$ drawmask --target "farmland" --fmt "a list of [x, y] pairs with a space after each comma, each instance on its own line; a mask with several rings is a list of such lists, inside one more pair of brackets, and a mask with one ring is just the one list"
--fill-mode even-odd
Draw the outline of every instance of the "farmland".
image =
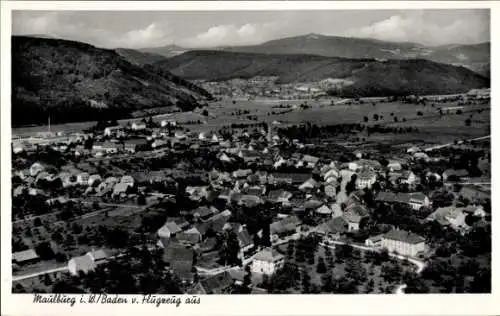
[[[262, 121], [266, 122], [279, 121], [285, 125], [309, 122], [321, 125], [326, 125], [352, 123], [381, 124], [397, 127], [415, 127], [419, 129], [417, 133], [404, 135], [407, 141], [422, 140], [431, 140], [438, 143], [452, 141], [458, 138], [471, 138], [489, 135], [490, 131], [489, 119], [490, 113], [489, 106], [479, 105], [464, 106], [462, 110], [463, 114], [447, 113], [440, 117], [437, 113], [439, 107], [452, 107], [457, 106], [457, 102], [450, 102], [432, 106], [428, 104], [426, 106], [396, 102], [353, 104], [338, 104], [332, 105], [334, 99], [299, 101], [255, 100], [251, 101], [226, 99], [211, 104], [205, 116], [199, 111], [156, 115], [154, 119], [159, 121], [163, 119], [174, 120], [194, 132], [209, 131], [215, 131], [225, 126], [229, 127], [233, 124], [254, 124]], [[77, 132], [93, 126], [95, 122], [84, 123], [71, 123], [51, 126], [51, 130], [56, 131]], [[43, 126], [12, 129], [14, 135], [21, 136], [28, 136], [47, 129]], [[464, 121], [472, 114], [470, 127], [464, 128]], [[119, 124], [123, 124], [138, 119], [119, 120]], [[373, 135], [376, 141], [384, 140], [384, 135], [379, 136]], [[302, 109], [297, 105], [307, 103], [308, 108]], [[486, 109], [480, 113], [469, 113], [479, 109]], [[378, 115], [379, 119], [374, 123], [373, 116]], [[398, 122], [394, 122], [394, 117], [398, 117]], [[366, 116], [369, 122], [363, 122]]]

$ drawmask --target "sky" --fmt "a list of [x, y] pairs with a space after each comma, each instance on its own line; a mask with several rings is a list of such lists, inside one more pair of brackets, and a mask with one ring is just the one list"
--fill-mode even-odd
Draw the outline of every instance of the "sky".
[[474, 9], [430, 10], [348, 10], [296, 11], [143, 11], [136, 12], [124, 11], [12, 11], [12, 35], [43, 35], [85, 42], [104, 48], [133, 48], [158, 47], [173, 44], [188, 48], [204, 48], [229, 45], [252, 45], [275, 39], [313, 33], [317, 34], [369, 38], [391, 41], [420, 43], [425, 45], [468, 44], [490, 41], [490, 15], [489, 10]]

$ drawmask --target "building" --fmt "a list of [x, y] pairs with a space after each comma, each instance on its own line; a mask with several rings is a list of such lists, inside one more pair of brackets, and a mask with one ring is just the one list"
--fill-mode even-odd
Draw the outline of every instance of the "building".
[[40, 260], [40, 259], [37, 253], [32, 249], [22, 251], [13, 253], [12, 256], [12, 262], [21, 265], [25, 264], [34, 263]]
[[74, 257], [68, 261], [68, 269], [71, 275], [77, 276], [81, 273], [86, 274], [94, 270], [97, 265], [101, 263], [106, 261], [107, 255], [102, 249], [100, 250], [87, 252], [84, 256]]
[[104, 135], [107, 136], [112, 136], [118, 134], [123, 131], [123, 128], [121, 126], [117, 125], [118, 126], [110, 126], [105, 128], [104, 131]]
[[357, 176], [355, 184], [357, 189], [362, 189], [366, 188], [371, 189], [371, 188], [376, 181], [376, 173], [371, 171], [366, 171], [362, 172]]
[[134, 130], [142, 130], [146, 129], [146, 124], [142, 122], [134, 122], [133, 124], [132, 122], [131, 129]]
[[381, 234], [379, 235], [373, 236], [366, 239], [365, 241], [365, 245], [368, 247], [381, 247], [382, 245], [383, 234]]
[[382, 240], [382, 247], [388, 251], [392, 253], [396, 253], [404, 256], [415, 257], [419, 253], [425, 251], [425, 239], [422, 237], [416, 234], [402, 230], [394, 229], [383, 235]]
[[252, 272], [270, 275], [274, 274], [277, 270], [284, 266], [284, 256], [277, 252], [271, 248], [266, 248], [255, 255], [251, 267]]
[[449, 226], [456, 230], [469, 227], [465, 222], [466, 214], [463, 208], [458, 208], [451, 206], [447, 207], [441, 207], [436, 209], [436, 211], [429, 215], [426, 219], [428, 221], [434, 221], [438, 222], [441, 226]]

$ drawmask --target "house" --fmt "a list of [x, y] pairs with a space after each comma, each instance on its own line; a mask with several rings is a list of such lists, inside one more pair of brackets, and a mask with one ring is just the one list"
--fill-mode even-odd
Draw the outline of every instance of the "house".
[[352, 153], [359, 159], [361, 159], [363, 156], [363, 152], [359, 150], [356, 150]]
[[332, 203], [330, 206], [331, 211], [332, 209], [332, 218], [341, 217], [343, 214], [343, 210], [342, 212], [341, 206], [339, 202], [335, 202], [337, 203]]
[[27, 250], [16, 252], [12, 254], [12, 262], [21, 265], [27, 264], [34, 263], [40, 260], [40, 259], [37, 253], [32, 249], [27, 249]]
[[278, 235], [287, 234], [291, 234], [296, 233], [300, 231], [300, 228], [301, 222], [297, 216], [292, 215], [278, 221], [274, 222], [270, 224], [270, 229], [271, 239], [276, 239], [280, 236]]
[[273, 275], [276, 271], [284, 266], [284, 256], [279, 253], [271, 248], [266, 248], [254, 255], [251, 267], [251, 271], [255, 273], [259, 273], [269, 275]]
[[443, 181], [456, 181], [469, 176], [469, 174], [467, 170], [463, 169], [456, 170], [454, 169], [448, 169], [443, 172]]
[[468, 227], [466, 223], [465, 224], [466, 213], [464, 212], [464, 208], [457, 208], [453, 206], [449, 206], [447, 207], [441, 207], [436, 209], [436, 211], [429, 215], [426, 219], [428, 221], [434, 221], [438, 222], [441, 226], [450, 226], [454, 229], [457, 230]]
[[89, 180], [90, 176], [89, 173], [85, 172], [83, 172], [77, 175], [77, 183], [80, 185], [88, 185]]
[[175, 222], [171, 221], [167, 221], [157, 232], [158, 238], [159, 236], [159, 241], [158, 245], [161, 247], [165, 247], [168, 245], [168, 241], [172, 238], [175, 238], [178, 233], [182, 232], [181, 226], [180, 228]]
[[146, 124], [142, 122], [133, 122], [131, 126], [131, 129], [136, 131], [141, 130], [147, 129], [146, 128]]
[[308, 180], [303, 183], [299, 186], [299, 190], [303, 191], [307, 191], [312, 190], [318, 187], [319, 185], [317, 181], [312, 178], [309, 178]]
[[106, 261], [108, 257], [108, 256], [104, 250], [102, 249], [94, 250], [93, 248], [91, 251], [87, 252], [87, 254], [92, 260], [95, 264], [98, 264]]
[[193, 227], [183, 232], [178, 233], [176, 239], [181, 243], [186, 244], [190, 244], [192, 245], [200, 243], [202, 239], [202, 235], [201, 232], [195, 227]]
[[368, 247], [381, 247], [382, 245], [383, 234], [381, 234], [379, 235], [373, 236], [366, 239], [365, 241], [365, 245]]
[[470, 201], [475, 202], [481, 202], [491, 198], [491, 191], [490, 189], [486, 189], [480, 186], [468, 185], [464, 185], [459, 192], [459, 194]]
[[316, 213], [323, 216], [331, 216], [332, 212], [332, 211], [327, 205], [323, 205], [321, 206], [315, 210], [315, 214]]
[[129, 187], [129, 185], [125, 183], [123, 183], [119, 182], [121, 183], [116, 183], [114, 186], [112, 195], [115, 196], [121, 196], [126, 195], [127, 191]]
[[319, 235], [334, 239], [338, 239], [343, 234], [348, 231], [348, 223], [341, 217], [337, 217], [329, 220], [315, 227], [314, 231]]
[[331, 198], [334, 198], [337, 194], [337, 190], [336, 186], [332, 184], [327, 184], [329, 185], [325, 185], [324, 189], [325, 195]]
[[108, 136], [112, 136], [118, 134], [123, 131], [123, 127], [118, 125], [116, 126], [110, 126], [105, 128], [104, 131], [104, 135], [110, 137]]
[[245, 253], [254, 248], [254, 244], [253, 240], [245, 226], [241, 226], [238, 230], [237, 232], [238, 240], [240, 248], [240, 252], [241, 252], [240, 256], [243, 260]]
[[392, 253], [393, 252], [404, 256], [415, 257], [419, 253], [425, 251], [425, 239], [419, 235], [409, 232], [402, 230], [394, 229], [383, 235], [382, 240], [382, 248], [383, 248]]
[[93, 250], [82, 256], [74, 257], [68, 261], [68, 269], [71, 275], [77, 276], [81, 273], [87, 274], [95, 269], [96, 265], [100, 263], [105, 262], [107, 258], [107, 254], [102, 250], [95, 251]]
[[189, 291], [189, 293], [198, 294], [230, 294], [232, 290], [234, 283], [233, 279], [231, 275], [227, 270], [218, 274], [210, 276], [202, 280], [196, 285], [194, 289]]
[[389, 160], [387, 167], [391, 173], [392, 172], [396, 171], [400, 171], [402, 170], [402, 166], [401, 162], [400, 162], [396, 160]]
[[18, 197], [22, 195], [26, 192], [27, 192], [27, 187], [24, 185], [20, 185], [16, 187], [13, 190], [12, 196], [14, 197]]
[[362, 189], [366, 188], [371, 189], [371, 188], [376, 181], [377, 177], [376, 178], [376, 173], [372, 171], [363, 171], [357, 176], [355, 184], [357, 189]]
[[360, 204], [355, 203], [347, 207], [342, 217], [348, 224], [348, 231], [357, 231], [360, 229], [360, 225], [361, 223], [364, 219], [369, 217], [369, 212], [366, 207]]
[[117, 153], [119, 148], [119, 145], [116, 143], [108, 141], [104, 141], [104, 142], [95, 143], [92, 148], [93, 151], [99, 151], [109, 154]]
[[269, 180], [268, 178], [269, 183], [276, 184], [280, 183], [291, 184], [295, 185], [304, 183], [306, 181], [310, 178], [310, 174], [306, 173], [274, 173], [269, 175]]
[[193, 249], [189, 249], [182, 245], [178, 243], [172, 243], [164, 249], [162, 258], [164, 262], [168, 264], [169, 268], [180, 278], [182, 282], [187, 283], [192, 283], [194, 279], [193, 267], [194, 253]]
[[126, 152], [133, 153], [143, 150], [148, 148], [149, 146], [148, 140], [143, 138], [136, 138], [134, 139], [127, 139], [124, 143], [124, 149]]
[[213, 206], [209, 207], [205, 206], [202, 206], [192, 211], [192, 213], [195, 218], [199, 218], [205, 220], [209, 218], [215, 214], [220, 212]]
[[412, 209], [416, 210], [420, 210], [423, 207], [430, 207], [431, 203], [428, 197], [424, 194], [420, 192], [415, 192], [413, 193], [401, 193], [396, 196], [396, 200], [397, 202], [409, 205]]
[[290, 198], [294, 195], [293, 194], [289, 192], [282, 189], [278, 190], [271, 190], [268, 194], [268, 195], [267, 199], [272, 203], [276, 203], [287, 204], [290, 202]]
[[232, 173], [232, 177], [235, 178], [239, 178], [241, 179], [246, 178], [254, 172], [250, 169], [240, 169], [238, 170], [237, 170]]
[[319, 160], [319, 158], [314, 156], [308, 155], [304, 155], [302, 158], [301, 163], [302, 161], [302, 165], [308, 168], [314, 168], [317, 164]]
[[238, 204], [246, 207], [251, 208], [263, 203], [263, 201], [259, 196], [246, 194], [240, 196], [237, 202]]
[[151, 145], [152, 148], [155, 149], [166, 147], [169, 145], [169, 141], [168, 140], [156, 139]]
[[340, 172], [335, 168], [332, 168], [328, 170], [323, 176], [324, 181], [327, 182], [337, 181], [340, 176]]
[[404, 170], [400, 179], [400, 182], [404, 184], [407, 184], [411, 186], [417, 184], [420, 179], [411, 171], [409, 170]]
[[37, 176], [38, 174], [46, 169], [46, 167], [44, 164], [37, 162], [36, 162], [32, 164], [29, 170], [30, 170], [30, 175], [33, 177]]

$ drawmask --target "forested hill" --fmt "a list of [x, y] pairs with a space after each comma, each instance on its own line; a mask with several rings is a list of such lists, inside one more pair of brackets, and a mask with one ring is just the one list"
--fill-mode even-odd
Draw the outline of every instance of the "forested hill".
[[209, 93], [163, 69], [153, 66], [143, 66], [131, 63], [119, 55], [116, 51], [98, 48], [84, 43], [57, 39], [17, 36], [12, 36], [12, 122], [14, 126], [45, 123], [49, 115], [53, 123], [94, 120], [105, 118], [124, 118], [130, 116], [132, 112], [143, 109], [160, 107], [170, 109], [190, 110], [211, 97]]
[[293, 83], [316, 82], [326, 79], [332, 79], [346, 83], [339, 92], [344, 96], [375, 96], [421, 94], [441, 94], [466, 92], [471, 89], [489, 87], [489, 79], [463, 67], [448, 65], [421, 59], [378, 60], [374, 59], [354, 59], [308, 55], [261, 54], [202, 50], [191, 51], [154, 64], [169, 70], [175, 74], [188, 80], [195, 80], [222, 81], [237, 78], [249, 79], [258, 76], [277, 76], [280, 83]]

